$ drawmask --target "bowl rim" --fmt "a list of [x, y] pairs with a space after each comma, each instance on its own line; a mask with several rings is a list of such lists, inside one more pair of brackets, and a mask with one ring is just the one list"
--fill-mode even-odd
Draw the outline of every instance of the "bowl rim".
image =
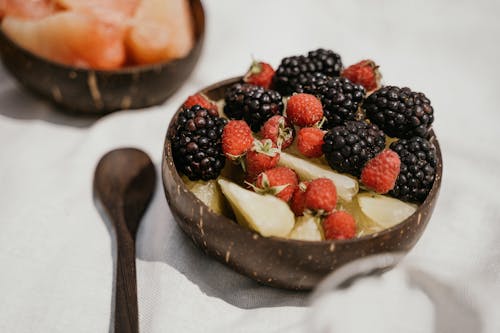
[[[53, 60], [39, 55], [25, 48], [17, 43], [4, 33], [3, 29], [0, 26], [0, 33], [1, 37], [30, 56], [39, 61], [42, 61], [62, 70], [72, 71], [78, 73], [84, 73], [93, 72], [99, 75], [124, 75], [133, 74], [137, 72], [143, 72], [154, 71], [165, 66], [175, 66], [180, 62], [190, 57], [195, 50], [197, 44], [204, 38], [206, 26], [206, 20], [205, 11], [201, 0], [188, 0], [190, 6], [194, 28], [194, 41], [193, 45], [189, 51], [185, 56], [166, 61], [147, 64], [129, 65], [121, 68], [111, 69], [98, 69], [73, 66], [59, 62]], [[201, 29], [196, 29], [196, 25], [194, 22], [196, 18], [193, 12], [193, 6], [199, 6], [201, 15], [200, 19]]]
[[[174, 182], [195, 202], [197, 203], [196, 208], [203, 207], [205, 211], [213, 214], [219, 217], [233, 222], [240, 228], [260, 237], [279, 242], [290, 244], [303, 245], [308, 244], [310, 245], [343, 244], [347, 245], [377, 238], [393, 233], [395, 230], [402, 229], [412, 222], [413, 216], [420, 215], [417, 219], [419, 224], [424, 208], [430, 206], [433, 201], [436, 200], [441, 186], [442, 172], [443, 166], [442, 155], [439, 142], [432, 126], [429, 132], [429, 141], [434, 145], [437, 159], [436, 168], [436, 173], [433, 185], [425, 200], [419, 204], [415, 212], [411, 215], [401, 222], [377, 232], [348, 239], [342, 239], [314, 241], [291, 239], [274, 236], [263, 236], [257, 232], [241, 225], [234, 220], [220, 214], [215, 213], [212, 209], [195, 196], [193, 192], [189, 190], [175, 167], [172, 159], [173, 171], [172, 173]], [[162, 180], [165, 192], [167, 187], [164, 170], [168, 157], [172, 158], [172, 154], [171, 143], [169, 138], [169, 134], [173, 129], [175, 121], [182, 109], [182, 104], [172, 116], [168, 125], [163, 147], [162, 160]], [[196, 92], [195, 94], [206, 94], [210, 91], [221, 88], [230, 84], [241, 82], [243, 76], [236, 76], [216, 82]], [[170, 208], [170, 202], [168, 204]]]

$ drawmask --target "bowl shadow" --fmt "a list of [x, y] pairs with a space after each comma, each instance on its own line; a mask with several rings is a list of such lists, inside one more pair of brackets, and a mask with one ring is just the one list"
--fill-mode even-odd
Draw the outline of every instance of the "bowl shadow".
[[101, 116], [95, 115], [79, 114], [77, 115], [71, 114], [47, 100], [42, 99], [26, 90], [21, 88], [7, 72], [4, 66], [0, 64], [0, 98], [1, 104], [0, 111], [0, 115], [13, 119], [22, 120], [39, 120], [54, 124], [78, 128], [86, 128], [92, 126]]
[[308, 293], [301, 291], [293, 291], [274, 288], [263, 285], [250, 278], [238, 273], [199, 250], [179, 227], [166, 203], [160, 178], [153, 200], [141, 223], [136, 240], [136, 254], [138, 259], [150, 262], [156, 262], [166, 264], [178, 271], [199, 288], [206, 295], [218, 298], [238, 308], [249, 309], [264, 307], [291, 306], [306, 306]]

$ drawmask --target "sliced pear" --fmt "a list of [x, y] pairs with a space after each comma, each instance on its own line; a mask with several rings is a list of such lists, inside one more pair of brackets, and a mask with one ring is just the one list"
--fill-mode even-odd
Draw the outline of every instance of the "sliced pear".
[[356, 228], [358, 237], [371, 234], [385, 229], [380, 225], [376, 223], [365, 215], [361, 210], [357, 198], [356, 198], [349, 202], [343, 201], [338, 203], [337, 210], [344, 210], [350, 213], [354, 218], [356, 222]]
[[217, 180], [203, 181], [191, 181], [188, 177], [184, 176], [182, 178], [188, 189], [199, 199], [216, 213], [221, 214], [227, 216], [230, 214], [230, 208], [228, 207], [224, 197], [216, 181]]
[[302, 180], [311, 180], [322, 177], [330, 179], [335, 183], [338, 195], [342, 200], [349, 201], [358, 193], [359, 188], [357, 180], [348, 176], [336, 172], [326, 166], [315, 163], [309, 161], [284, 152], [283, 151], [280, 155], [279, 165], [290, 168], [296, 171], [296, 172]]
[[404, 202], [400, 200], [390, 197], [373, 193], [361, 193], [357, 198], [362, 212], [369, 218], [376, 223], [385, 228], [391, 227], [403, 221], [415, 212], [417, 208], [416, 205]]
[[218, 182], [223, 193], [229, 202], [235, 214], [238, 223], [258, 232], [264, 236], [271, 236], [286, 237], [290, 232], [294, 226], [295, 222], [294, 214], [286, 203], [272, 195], [262, 195], [243, 188], [236, 184], [224, 179], [219, 179]]
[[320, 225], [320, 218], [310, 215], [297, 217], [295, 225], [293, 229], [289, 234], [288, 238], [300, 240], [315, 241], [319, 241], [324, 240], [323, 231]]

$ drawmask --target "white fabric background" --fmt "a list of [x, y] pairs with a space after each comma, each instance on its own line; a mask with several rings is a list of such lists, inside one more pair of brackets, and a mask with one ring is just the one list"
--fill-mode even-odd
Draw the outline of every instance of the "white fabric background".
[[435, 127], [444, 154], [444, 173], [440, 199], [430, 223], [421, 240], [400, 267], [381, 277], [362, 280], [349, 289], [330, 294], [306, 308], [308, 294], [281, 291], [261, 286], [201, 254], [177, 228], [168, 209], [159, 177], [155, 196], [139, 230], [137, 246], [137, 265], [141, 332], [283, 332], [358, 332], [364, 329], [374, 332], [500, 332], [500, 176], [498, 91], [500, 72], [499, 19], [500, 3], [496, 1], [360, 1], [251, 1], [205, 0], [207, 23], [205, 48], [197, 68], [182, 89], [163, 105], [142, 111], [119, 112], [102, 118], [78, 118], [59, 112], [52, 106], [20, 89], [4, 69], [0, 70], [0, 332], [108, 332], [112, 314], [113, 258], [115, 248], [110, 226], [104, 223], [93, 202], [91, 186], [94, 168], [99, 158], [108, 150], [123, 146], [138, 147], [150, 153], [159, 174], [164, 136], [172, 114], [188, 95], [213, 82], [244, 73], [253, 56], [278, 66], [281, 57], [302, 53], [321, 46], [339, 51], [346, 65], [370, 56], [380, 64], [385, 83], [410, 87], [426, 93], [435, 108]]

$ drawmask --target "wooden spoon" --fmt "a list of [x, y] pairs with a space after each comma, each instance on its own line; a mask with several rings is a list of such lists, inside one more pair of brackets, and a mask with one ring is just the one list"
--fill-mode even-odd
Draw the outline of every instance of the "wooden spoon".
[[138, 332], [138, 318], [137, 289], [135, 259], [135, 239], [140, 220], [147, 207], [154, 192], [156, 180], [155, 168], [149, 157], [142, 151], [132, 148], [124, 148], [111, 151], [102, 157], [96, 168], [94, 178], [94, 190], [97, 198], [105, 208], [115, 228], [117, 241], [117, 264], [115, 302], [115, 313], [114, 332], [133, 333]]

